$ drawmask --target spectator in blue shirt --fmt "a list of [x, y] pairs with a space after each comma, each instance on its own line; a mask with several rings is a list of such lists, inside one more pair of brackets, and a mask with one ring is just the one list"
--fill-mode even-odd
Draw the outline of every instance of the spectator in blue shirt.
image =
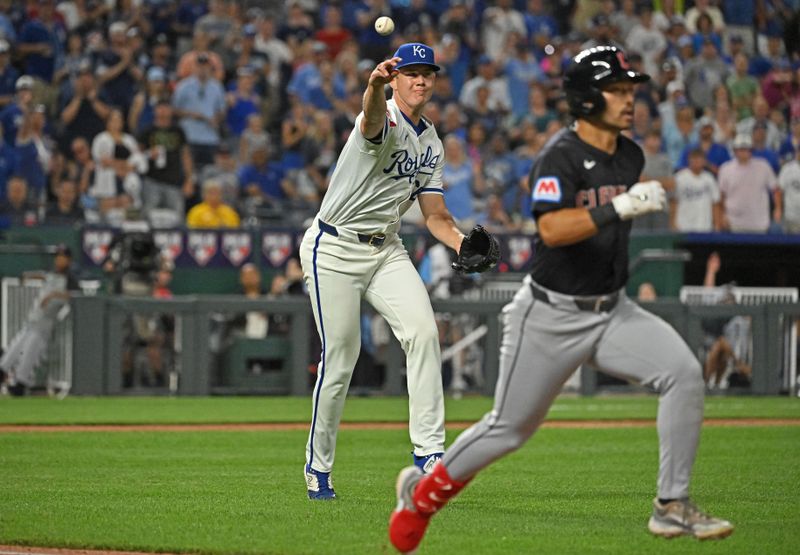
[[19, 36], [18, 50], [25, 61], [25, 73], [48, 83], [52, 81], [56, 66], [63, 53], [63, 46], [66, 40], [66, 32], [63, 26], [54, 17], [54, 0], [38, 0], [38, 18], [28, 21], [22, 26]]
[[16, 80], [19, 76], [19, 72], [10, 62], [10, 46], [7, 40], [0, 38], [0, 109], [6, 106], [13, 101], [14, 97]]
[[260, 112], [260, 98], [255, 91], [255, 76], [252, 68], [245, 66], [237, 69], [237, 80], [230, 88], [226, 96], [227, 106], [227, 114], [226, 121], [229, 132], [236, 138], [240, 137], [247, 124], [248, 116]]
[[480, 178], [473, 169], [473, 163], [467, 156], [463, 139], [454, 135], [449, 135], [444, 138], [445, 162], [442, 173], [442, 181], [444, 192], [444, 201], [451, 214], [459, 221], [471, 220], [475, 218], [473, 207], [473, 191], [476, 187], [476, 178]]
[[528, 42], [535, 48], [537, 53], [540, 54], [544, 52], [544, 48], [553, 38], [559, 34], [558, 29], [558, 25], [555, 19], [546, 13], [543, 4], [543, 0], [528, 0], [527, 5], [527, 9], [524, 15], [525, 23], [528, 35]]
[[785, 140], [781, 145], [778, 153], [779, 155], [779, 159], [784, 163], [792, 161], [795, 159], [795, 154], [800, 148], [800, 118], [795, 118], [792, 122], [791, 131]]
[[195, 165], [199, 169], [213, 162], [214, 153], [220, 142], [220, 127], [225, 111], [225, 94], [221, 83], [212, 77], [212, 69], [207, 55], [202, 53], [197, 56], [195, 74], [180, 81], [177, 86], [173, 98], [173, 104], [191, 149]]
[[16, 175], [18, 168], [18, 159], [14, 148], [6, 143], [2, 138], [2, 129], [0, 129], [0, 199], [6, 198], [6, 185], [11, 176]]
[[767, 131], [768, 127], [766, 122], [758, 121], [753, 125], [752, 134], [752, 156], [755, 158], [762, 158], [768, 162], [777, 175], [780, 171], [780, 161], [777, 150], [771, 149], [767, 142]]
[[269, 148], [263, 146], [255, 149], [252, 155], [252, 162], [242, 167], [239, 172], [239, 181], [245, 197], [272, 205], [279, 205], [285, 200], [296, 196], [294, 188], [290, 181], [286, 179], [284, 170], [279, 162], [269, 160]]
[[33, 102], [33, 94], [32, 90], [34, 82], [30, 76], [24, 75], [17, 79], [15, 86], [16, 91], [14, 101], [7, 105], [0, 113], [0, 124], [2, 125], [4, 142], [13, 147], [16, 143], [16, 138], [18, 129], [22, 123], [24, 115], [32, 108]]
[[716, 176], [721, 165], [731, 159], [730, 153], [728, 149], [725, 145], [714, 142], [714, 121], [709, 117], [702, 117], [698, 122], [696, 127], [698, 135], [698, 141], [688, 145], [682, 152], [676, 168], [678, 170], [688, 167], [688, 158], [690, 153], [697, 148], [701, 149], [705, 155], [705, 169], [709, 171]]

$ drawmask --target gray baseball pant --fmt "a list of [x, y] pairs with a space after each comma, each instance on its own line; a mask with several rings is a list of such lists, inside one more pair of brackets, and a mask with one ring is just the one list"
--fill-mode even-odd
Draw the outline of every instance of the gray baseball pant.
[[460, 435], [444, 455], [443, 461], [451, 477], [458, 481], [465, 480], [504, 455], [521, 447], [537, 430], [566, 380], [584, 362], [591, 361], [604, 372], [648, 386], [660, 394], [657, 422], [660, 456], [657, 490], [659, 498], [670, 499], [688, 497], [691, 471], [695, 458], [703, 416], [704, 386], [700, 364], [677, 332], [664, 321], [641, 308], [621, 292], [617, 305], [609, 312], [591, 312], [578, 309], [572, 297], [546, 290], [551, 302], [533, 299], [528, 276], [512, 301], [503, 310], [504, 333], [500, 351], [500, 368], [493, 409], [477, 423]]

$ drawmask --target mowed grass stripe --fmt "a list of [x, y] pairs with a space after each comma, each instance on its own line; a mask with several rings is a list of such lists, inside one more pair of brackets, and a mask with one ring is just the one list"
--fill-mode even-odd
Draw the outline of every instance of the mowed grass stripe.
[[[34, 398], [7, 398], [0, 398], [0, 424], [224, 424], [229, 423], [308, 422], [311, 414], [311, 397], [69, 397], [61, 401], [44, 397]], [[654, 419], [657, 411], [657, 397], [653, 395], [634, 395], [584, 398], [564, 396], [558, 398], [549, 412], [548, 420], [623, 419]], [[706, 418], [800, 418], [800, 400], [788, 397], [707, 397], [705, 413]], [[343, 422], [406, 422], [408, 417], [408, 399], [403, 397], [351, 397], [346, 402]], [[492, 399], [488, 397], [468, 397], [458, 400], [446, 398], [446, 416], [450, 422], [469, 422], [477, 420], [492, 407]]]
[[[340, 499], [331, 503], [308, 502], [301, 473], [305, 431], [224, 433], [49, 433], [0, 435], [0, 461], [6, 478], [0, 482], [0, 544], [60, 546], [162, 552], [294, 554], [359, 554], [390, 553], [385, 526], [394, 503], [393, 478], [410, 460], [407, 432], [399, 430], [343, 430], [339, 437], [335, 482]], [[796, 501], [800, 492], [800, 429], [793, 427], [737, 428], [704, 428], [694, 478], [694, 495], [704, 508], [734, 521], [737, 533], [722, 543], [702, 543], [686, 538], [668, 542], [650, 537], [644, 530], [654, 490], [659, 447], [654, 427], [626, 429], [543, 429], [522, 449], [484, 471], [451, 506], [436, 517], [419, 554], [702, 553], [793, 553], [800, 539], [796, 523]], [[448, 432], [448, 445], [458, 432]]]

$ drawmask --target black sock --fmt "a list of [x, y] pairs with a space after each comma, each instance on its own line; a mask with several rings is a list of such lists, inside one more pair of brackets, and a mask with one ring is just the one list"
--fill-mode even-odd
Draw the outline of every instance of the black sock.
[[666, 499], [658, 498], [658, 502], [662, 505], [665, 505], [673, 501], [675, 501], [675, 499]]

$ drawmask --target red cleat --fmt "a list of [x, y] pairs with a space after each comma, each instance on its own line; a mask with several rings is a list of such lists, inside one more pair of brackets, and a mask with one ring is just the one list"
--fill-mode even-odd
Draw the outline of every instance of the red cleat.
[[443, 464], [438, 461], [430, 474], [425, 475], [418, 466], [409, 466], [400, 472], [396, 483], [397, 506], [390, 519], [389, 528], [390, 539], [395, 548], [403, 554], [414, 553], [424, 535], [431, 517], [464, 487], [469, 481], [457, 482], [450, 478]]

